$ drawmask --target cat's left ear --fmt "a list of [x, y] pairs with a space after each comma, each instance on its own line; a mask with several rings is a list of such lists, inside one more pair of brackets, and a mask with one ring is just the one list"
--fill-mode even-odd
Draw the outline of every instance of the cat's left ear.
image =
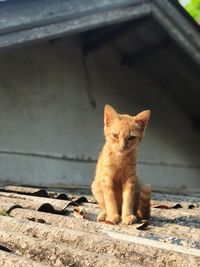
[[141, 130], [144, 130], [147, 126], [150, 116], [150, 112], [151, 114], [150, 110], [146, 110], [141, 112], [135, 116], [135, 123], [136, 123], [140, 126]]
[[118, 115], [116, 111], [113, 107], [109, 105], [105, 105], [104, 112], [104, 123], [106, 127], [109, 127], [112, 123], [114, 120], [118, 118]]

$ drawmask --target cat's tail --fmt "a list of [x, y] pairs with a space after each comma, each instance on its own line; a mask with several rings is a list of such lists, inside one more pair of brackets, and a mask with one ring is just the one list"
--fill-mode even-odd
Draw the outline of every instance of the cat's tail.
[[140, 188], [139, 204], [137, 213], [137, 217], [140, 219], [149, 219], [150, 217], [150, 213], [151, 207], [150, 209], [151, 193], [151, 189], [150, 185], [145, 185]]

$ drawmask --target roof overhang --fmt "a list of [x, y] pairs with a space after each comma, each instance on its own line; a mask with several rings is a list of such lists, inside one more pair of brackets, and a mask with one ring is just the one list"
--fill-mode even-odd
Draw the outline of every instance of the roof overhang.
[[181, 6], [175, 5], [170, 0], [101, 0], [103, 1], [93, 0], [88, 1], [80, 0], [60, 0], [56, 1], [52, 0], [46, 0], [24, 1], [23, 0], [14, 2], [10, 1], [0, 3], [0, 49], [26, 43], [55, 38], [62, 36], [84, 31], [111, 24], [123, 22], [141, 17], [149, 16], [153, 16], [157, 21], [168, 33], [192, 58], [200, 66], [200, 34], [199, 30], [190, 17]]

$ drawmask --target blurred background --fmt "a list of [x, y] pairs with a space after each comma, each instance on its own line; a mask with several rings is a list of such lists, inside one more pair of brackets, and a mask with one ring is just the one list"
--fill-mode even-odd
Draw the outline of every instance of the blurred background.
[[144, 140], [139, 149], [138, 171], [143, 181], [151, 184], [155, 190], [174, 191], [199, 191], [200, 187], [200, 42], [200, 1], [140, 0], [105, 0], [100, 1], [66, 0], [53, 0], [19, 1], [0, 1], [0, 183], [52, 187], [89, 187], [93, 179], [96, 160], [104, 143], [103, 128], [103, 109], [105, 104], [113, 105], [119, 113], [126, 113], [134, 115], [145, 109], [151, 109], [152, 113]]
[[200, 1], [198, 0], [179, 0], [179, 2], [185, 9], [193, 18], [195, 20], [196, 20], [199, 25], [200, 21]]

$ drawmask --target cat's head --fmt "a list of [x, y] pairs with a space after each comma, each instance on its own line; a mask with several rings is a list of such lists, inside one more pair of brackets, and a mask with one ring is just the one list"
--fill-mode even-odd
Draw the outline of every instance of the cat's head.
[[118, 114], [116, 110], [112, 107], [110, 105], [106, 105], [104, 111], [104, 132], [107, 144], [112, 147], [113, 151], [115, 151], [120, 153], [124, 153], [129, 152], [135, 149], [137, 145], [141, 142], [145, 129], [147, 126], [150, 115], [150, 110], [143, 111], [135, 116], [132, 116], [124, 114]]

